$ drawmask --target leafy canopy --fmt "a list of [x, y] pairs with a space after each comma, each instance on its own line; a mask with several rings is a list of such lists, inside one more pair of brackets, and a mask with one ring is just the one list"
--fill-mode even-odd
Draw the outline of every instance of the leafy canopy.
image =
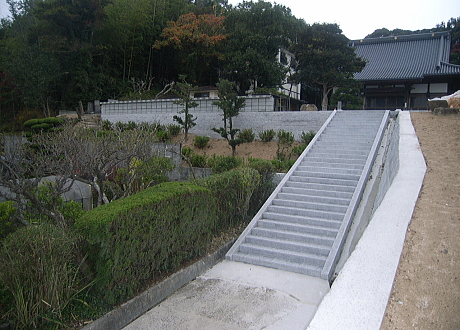
[[328, 94], [331, 92], [333, 87], [339, 87], [346, 86], [353, 81], [353, 74], [362, 70], [365, 65], [365, 61], [357, 57], [353, 48], [348, 45], [349, 40], [343, 35], [341, 30], [337, 24], [314, 24], [305, 28], [299, 36], [297, 44], [292, 47], [298, 62], [297, 71], [294, 76], [297, 81], [316, 84], [322, 87], [323, 91], [322, 109], [326, 111], [328, 104]]

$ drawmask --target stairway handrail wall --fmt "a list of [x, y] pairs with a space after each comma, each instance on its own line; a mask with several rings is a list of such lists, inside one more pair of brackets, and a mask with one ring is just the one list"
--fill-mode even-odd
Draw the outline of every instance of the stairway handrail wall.
[[350, 226], [357, 209], [365, 187], [372, 169], [372, 166], [375, 160], [377, 154], [377, 150], [381, 143], [383, 137], [383, 133], [388, 123], [390, 111], [386, 110], [378, 130], [365, 164], [364, 168], [354, 192], [348, 208], [327, 259], [325, 263], [320, 277], [329, 281], [331, 280], [332, 274], [339, 259], [341, 250], [342, 250], [345, 239]]

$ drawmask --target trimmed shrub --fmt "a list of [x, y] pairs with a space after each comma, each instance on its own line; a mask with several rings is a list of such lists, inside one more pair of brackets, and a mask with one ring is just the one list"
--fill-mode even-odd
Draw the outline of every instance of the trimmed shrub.
[[[52, 117], [47, 117], [49, 118], [35, 119], [31, 119], [26, 121], [23, 125], [26, 128], [33, 129], [34, 126], [41, 125], [44, 127], [56, 127], [61, 125], [65, 122], [60, 118]], [[46, 125], [42, 125], [44, 124], [46, 124]]]
[[259, 138], [264, 142], [269, 142], [273, 140], [276, 135], [276, 132], [272, 129], [268, 129], [270, 130], [265, 130], [258, 133]]
[[194, 146], [200, 149], [204, 149], [207, 145], [210, 139], [209, 137], [203, 136], [195, 136], [194, 141]]
[[260, 208], [271, 194], [276, 186], [273, 182], [274, 177], [275, 173], [275, 169], [271, 161], [262, 159], [249, 158], [246, 166], [253, 169], [257, 170], [260, 176], [260, 183], [253, 193], [250, 204], [248, 213], [252, 217], [258, 212]]
[[95, 285], [108, 303], [115, 303], [132, 296], [153, 280], [155, 273], [175, 270], [185, 261], [204, 253], [211, 236], [211, 231], [215, 224], [215, 208], [212, 195], [208, 189], [188, 183], [174, 182], [167, 182], [142, 191], [132, 196], [103, 205], [88, 212], [76, 222], [76, 227], [88, 241], [88, 256], [100, 280]]
[[207, 162], [210, 167], [212, 170], [213, 174], [216, 174], [228, 171], [242, 165], [243, 161], [241, 158], [239, 158], [231, 156], [223, 156], [225, 155], [219, 156], [213, 155]]
[[214, 198], [216, 199], [218, 215], [217, 217], [218, 221], [216, 225], [218, 230], [224, 229], [233, 224], [247, 222], [249, 218], [248, 214], [251, 198], [254, 192], [260, 184], [260, 176], [258, 172], [252, 168], [242, 167], [218, 174], [212, 175], [208, 178], [195, 180], [195, 183], [210, 189]]
[[255, 134], [253, 130], [251, 129], [244, 129], [238, 132], [238, 139], [242, 141], [244, 143], [248, 143], [253, 142], [255, 138]]
[[53, 125], [45, 123], [42, 123], [31, 126], [30, 129], [33, 131], [44, 131], [48, 130], [53, 127]]
[[60, 118], [54, 117], [50, 117], [42, 119], [43, 123], [49, 124], [56, 127], [62, 125], [64, 122], [65, 121]]
[[0, 282], [6, 287], [13, 297], [13, 315], [16, 327], [28, 329], [34, 328], [41, 329], [48, 319], [58, 320], [62, 319], [62, 313], [78, 289], [79, 284], [77, 267], [73, 264], [75, 247], [75, 239], [60, 227], [46, 224], [36, 226], [29, 226], [20, 228], [6, 237], [0, 251]]

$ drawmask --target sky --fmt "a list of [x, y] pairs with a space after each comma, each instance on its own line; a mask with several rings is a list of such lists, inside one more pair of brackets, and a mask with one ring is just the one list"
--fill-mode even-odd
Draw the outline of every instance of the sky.
[[[442, 22], [446, 22], [452, 17], [460, 17], [460, 0], [391, 0], [381, 1], [359, 0], [316, 0], [312, 1], [298, 0], [278, 0], [272, 1], [290, 8], [294, 16], [304, 19], [306, 23], [312, 24], [317, 22], [322, 23], [337, 23], [345, 36], [352, 40], [363, 38], [377, 29], [384, 28], [392, 30], [397, 28], [407, 30], [418, 30], [431, 28]], [[8, 7], [5, 0], [0, 0], [0, 18], [9, 15]], [[236, 5], [242, 0], [229, 0], [229, 4]]]

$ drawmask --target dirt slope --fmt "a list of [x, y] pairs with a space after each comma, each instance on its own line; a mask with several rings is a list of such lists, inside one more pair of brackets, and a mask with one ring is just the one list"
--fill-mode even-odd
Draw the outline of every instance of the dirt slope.
[[450, 329], [460, 329], [460, 158], [460, 115], [436, 116], [431, 113], [412, 113], [411, 117], [427, 164], [427, 171], [419, 198], [407, 234], [392, 292], [381, 329]]

